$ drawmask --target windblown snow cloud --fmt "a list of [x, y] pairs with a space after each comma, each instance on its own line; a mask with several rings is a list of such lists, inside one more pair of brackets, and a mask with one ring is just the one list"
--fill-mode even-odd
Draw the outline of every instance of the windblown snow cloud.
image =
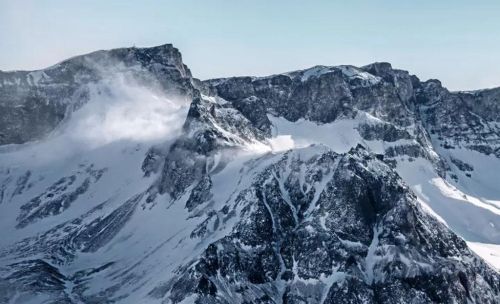
[[0, 162], [20, 165], [28, 162], [33, 165], [48, 165], [53, 162], [92, 150], [104, 148], [108, 145], [121, 142], [127, 144], [122, 147], [143, 143], [148, 146], [170, 140], [180, 133], [189, 108], [189, 101], [184, 98], [173, 96], [167, 96], [159, 91], [140, 84], [129, 77], [118, 73], [107, 77], [103, 80], [89, 86], [89, 99], [78, 109], [69, 115], [68, 119], [63, 123], [49, 136], [42, 140], [21, 145], [3, 148], [0, 157]]
[[164, 140], [177, 134], [180, 130], [185, 118], [189, 104], [180, 98], [166, 96], [161, 93], [129, 81], [123, 77], [117, 76], [90, 87], [90, 101], [73, 114], [68, 126], [68, 133], [74, 141], [81, 141], [94, 147], [121, 140], [127, 140], [140, 142]]
[[277, 152], [289, 150], [294, 148], [295, 146], [295, 142], [291, 135], [279, 135], [268, 140], [270, 147], [273, 152]]

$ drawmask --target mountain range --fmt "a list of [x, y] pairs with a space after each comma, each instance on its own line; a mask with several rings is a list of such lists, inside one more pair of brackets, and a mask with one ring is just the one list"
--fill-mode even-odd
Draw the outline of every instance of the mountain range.
[[287, 303], [500, 303], [500, 88], [451, 93], [436, 79], [424, 81], [383, 61], [363, 66], [316, 66], [308, 69], [262, 77], [232, 77], [201, 81], [193, 77], [177, 49], [169, 44], [148, 48], [122, 48], [74, 57], [42, 70], [0, 72], [0, 303]]

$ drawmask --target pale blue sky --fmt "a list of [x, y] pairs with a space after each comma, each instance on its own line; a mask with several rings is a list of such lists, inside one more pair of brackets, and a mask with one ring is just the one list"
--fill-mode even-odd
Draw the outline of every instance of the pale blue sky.
[[450, 89], [473, 89], [500, 86], [500, 1], [425, 0], [413, 1], [408, 0], [336, 1], [257, 0], [251, 1], [207, 0], [203, 1], [185, 0], [180, 1], [68, 0], [0, 0], [0, 70], [44, 68], [68, 57], [100, 49], [129, 46], [149, 46], [172, 43], [181, 50], [185, 62], [191, 69], [195, 77], [203, 79], [215, 77], [242, 75], [267, 75], [321, 64], [326, 65], [350, 64], [362, 65], [377, 61], [388, 61], [398, 68], [406, 69], [423, 79], [438, 78]]

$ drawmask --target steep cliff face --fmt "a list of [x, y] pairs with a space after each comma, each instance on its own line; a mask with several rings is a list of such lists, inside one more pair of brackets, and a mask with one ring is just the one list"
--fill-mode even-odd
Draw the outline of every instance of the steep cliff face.
[[192, 77], [176, 48], [166, 45], [146, 49], [131, 48], [103, 51], [70, 59], [52, 67], [38, 72], [12, 72], [0, 74], [0, 106], [7, 110], [0, 115], [1, 144], [0, 162], [0, 303], [461, 303], [496, 303], [500, 301], [500, 274], [469, 249], [466, 240], [475, 246], [500, 244], [500, 195], [492, 169], [500, 169], [498, 145], [498, 90], [451, 93], [434, 80], [424, 82], [404, 71], [394, 69], [387, 63], [376, 63], [363, 67], [346, 66], [330, 67], [324, 66], [266, 77], [241, 77], [200, 81]]
[[296, 121], [301, 118], [320, 123], [329, 123], [340, 117], [352, 116], [357, 110], [366, 111], [373, 115], [401, 126], [406, 126], [412, 123], [414, 118], [412, 113], [415, 96], [412, 80], [418, 83], [405, 71], [395, 70], [387, 63], [377, 63], [361, 68], [350, 66], [329, 67], [317, 66], [307, 70], [260, 78], [243, 77], [211, 80], [206, 82], [215, 87], [220, 96], [237, 104], [250, 98], [261, 100], [270, 113], [283, 117], [290, 121]]
[[464, 148], [477, 151], [484, 154], [500, 157], [500, 131], [498, 123], [500, 116], [498, 111], [500, 94], [498, 89], [485, 90], [474, 92], [465, 92], [451, 93], [440, 85], [440, 81], [428, 81], [423, 83], [417, 94], [421, 104], [420, 108], [421, 114], [429, 132], [436, 138], [445, 149]]

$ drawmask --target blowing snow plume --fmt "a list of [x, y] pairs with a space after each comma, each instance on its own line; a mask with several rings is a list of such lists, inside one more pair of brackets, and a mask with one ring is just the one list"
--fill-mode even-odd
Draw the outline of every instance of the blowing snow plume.
[[121, 140], [127, 140], [140, 142], [164, 140], [176, 134], [180, 131], [188, 109], [188, 104], [183, 100], [165, 96], [160, 92], [152, 90], [126, 80], [122, 75], [105, 81], [90, 87], [90, 101], [74, 114], [68, 126], [68, 132], [72, 139], [93, 146], [97, 146]]
[[[75, 105], [76, 110], [68, 115], [64, 122], [44, 140], [10, 148], [18, 151], [8, 161], [12, 163], [25, 162], [28, 157], [31, 162], [42, 164], [64, 157], [69, 157], [75, 154], [119, 142], [126, 142], [134, 144], [146, 143], [153, 144], [165, 141], [179, 134], [189, 108], [189, 102], [184, 98], [176, 96], [168, 96], [159, 89], [147, 87], [128, 75], [119, 73], [104, 77], [98, 82], [88, 84], [84, 91], [88, 97], [87, 101], [79, 107]], [[9, 153], [4, 153], [2, 158], [9, 157]]]

